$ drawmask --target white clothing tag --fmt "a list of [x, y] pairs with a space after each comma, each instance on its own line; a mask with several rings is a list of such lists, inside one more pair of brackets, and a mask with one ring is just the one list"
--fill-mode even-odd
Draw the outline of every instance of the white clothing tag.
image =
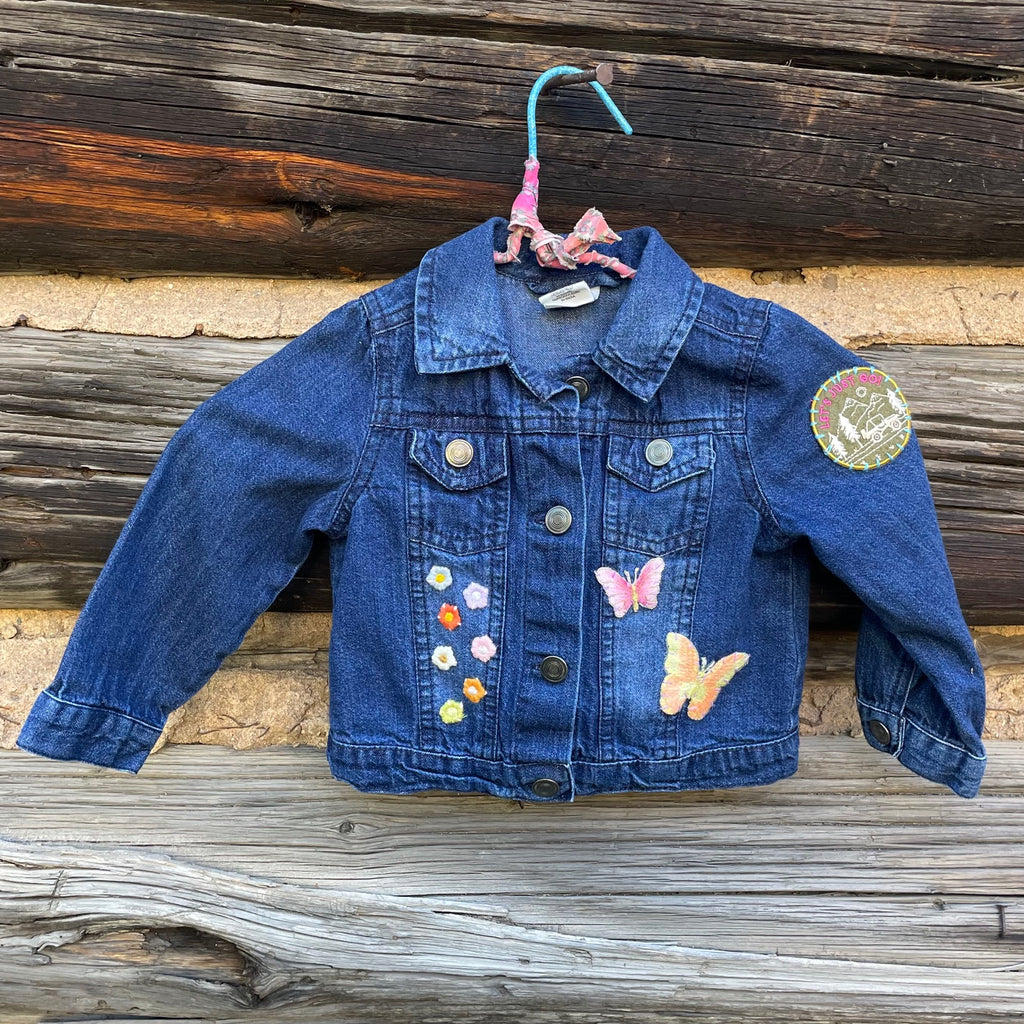
[[595, 301], [600, 293], [600, 286], [591, 286], [585, 281], [579, 281], [571, 285], [560, 288], [540, 296], [539, 300], [545, 308], [575, 307]]

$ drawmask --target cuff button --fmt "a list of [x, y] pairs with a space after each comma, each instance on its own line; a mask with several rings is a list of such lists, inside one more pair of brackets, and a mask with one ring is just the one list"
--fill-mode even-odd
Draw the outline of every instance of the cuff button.
[[886, 745], [890, 743], [891, 739], [891, 735], [890, 731], [884, 723], [877, 719], [870, 719], [868, 722], [868, 728], [872, 736], [881, 744]]

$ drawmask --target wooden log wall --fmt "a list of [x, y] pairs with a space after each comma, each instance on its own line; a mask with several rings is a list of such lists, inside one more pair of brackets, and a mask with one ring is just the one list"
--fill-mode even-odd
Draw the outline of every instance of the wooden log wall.
[[524, 170], [528, 90], [541, 70], [556, 64], [613, 61], [618, 73], [611, 92], [635, 131], [626, 138], [588, 85], [564, 89], [539, 103], [542, 216], [555, 230], [567, 230], [592, 202], [618, 227], [651, 222], [691, 261], [705, 266], [937, 261], [1015, 262], [1024, 254], [1024, 179], [1021, 174], [1024, 55], [1023, 5], [868, 0], [848, 10], [789, 0], [754, 5], [670, 0], [646, 11], [625, 1], [567, 10], [544, 3], [315, 3], [167, 2], [125, 5], [44, 0], [0, 0], [0, 272], [219, 273], [377, 277], [404, 271], [428, 248], [511, 206]]

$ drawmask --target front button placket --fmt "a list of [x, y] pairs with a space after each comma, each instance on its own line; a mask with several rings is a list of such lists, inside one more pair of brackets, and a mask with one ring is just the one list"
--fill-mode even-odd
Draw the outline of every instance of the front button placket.
[[[542, 436], [526, 435], [520, 439], [523, 477], [530, 482], [523, 498], [527, 519], [523, 592], [523, 630], [522, 675], [518, 683], [514, 725], [514, 757], [526, 767], [522, 783], [529, 796], [569, 800], [572, 789], [569, 766], [572, 751], [582, 656], [584, 556], [586, 511], [579, 437], [573, 433], [550, 433]], [[545, 523], [552, 505], [563, 503], [573, 509], [572, 529], [553, 533]], [[547, 781], [537, 789], [537, 779], [558, 781], [557, 793]]]

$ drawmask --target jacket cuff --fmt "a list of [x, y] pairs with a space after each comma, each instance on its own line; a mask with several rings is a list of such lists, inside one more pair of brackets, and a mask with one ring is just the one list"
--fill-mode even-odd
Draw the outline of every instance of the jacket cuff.
[[15, 741], [17, 747], [32, 753], [59, 760], [76, 760], [132, 773], [138, 772], [163, 731], [112, 709], [66, 701], [44, 690], [38, 696]]
[[944, 785], [961, 797], [972, 798], [977, 795], [987, 762], [987, 755], [972, 753], [961, 746], [935, 736], [918, 725], [905, 715], [896, 715], [858, 700], [858, 708], [866, 741], [872, 746], [895, 757], [908, 769], [924, 778]]

